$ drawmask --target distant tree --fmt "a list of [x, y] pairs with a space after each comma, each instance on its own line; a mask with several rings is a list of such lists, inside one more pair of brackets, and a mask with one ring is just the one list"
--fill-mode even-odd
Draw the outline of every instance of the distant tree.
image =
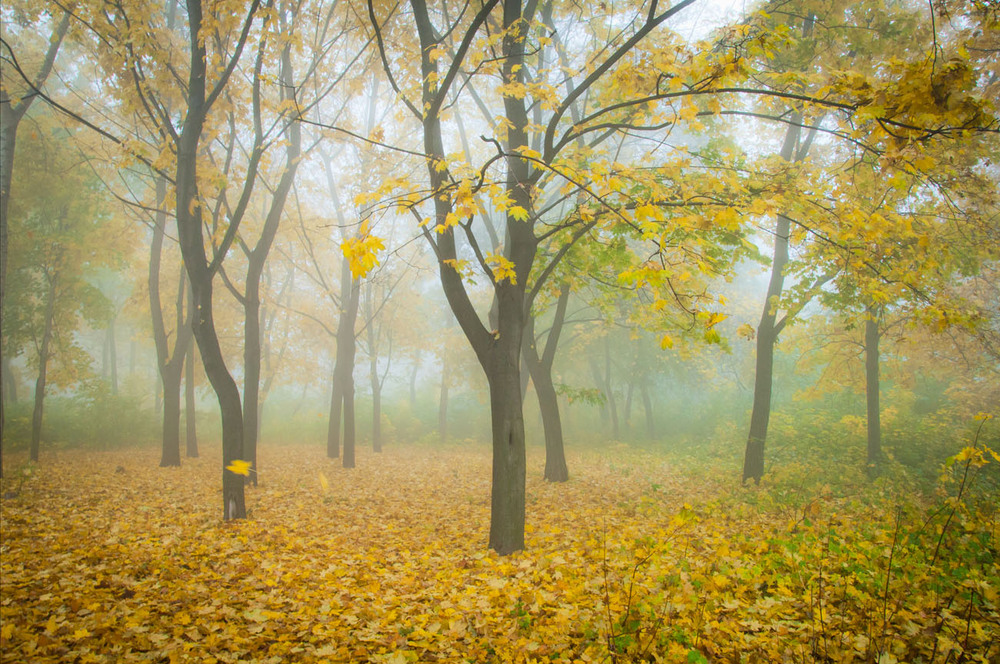
[[[46, 390], [53, 383], [69, 387], [90, 375], [90, 358], [74, 336], [85, 322], [98, 325], [111, 311], [110, 304], [92, 281], [98, 267], [113, 263], [117, 251], [126, 248], [112, 219], [99, 181], [88, 168], [80, 168], [80, 155], [72, 146], [70, 133], [52, 123], [51, 116], [34, 118], [31, 141], [20, 141], [18, 164], [10, 208], [12, 249], [11, 291], [3, 329], [9, 351], [31, 350], [29, 361], [36, 369], [30, 450], [30, 459], [39, 460]], [[45, 188], [34, 185], [40, 182], [49, 183]]]

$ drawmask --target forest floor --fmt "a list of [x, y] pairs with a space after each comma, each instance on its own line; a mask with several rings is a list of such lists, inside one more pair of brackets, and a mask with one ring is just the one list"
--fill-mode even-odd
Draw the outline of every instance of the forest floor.
[[997, 507], [949, 499], [946, 487], [937, 498], [904, 498], [886, 485], [856, 488], [822, 485], [739, 488], [734, 476], [623, 446], [569, 452], [570, 482], [553, 485], [542, 480], [544, 450], [529, 448], [526, 550], [503, 558], [487, 550], [491, 456], [486, 446], [400, 446], [378, 454], [360, 450], [357, 469], [345, 470], [316, 446], [263, 446], [259, 487], [247, 489], [248, 520], [224, 524], [221, 519], [221, 459], [211, 453], [162, 470], [157, 449], [53, 452], [31, 467], [7, 453], [0, 528], [0, 659], [4, 662], [392, 662], [442, 661], [455, 662], [999, 662], [1000, 653]]

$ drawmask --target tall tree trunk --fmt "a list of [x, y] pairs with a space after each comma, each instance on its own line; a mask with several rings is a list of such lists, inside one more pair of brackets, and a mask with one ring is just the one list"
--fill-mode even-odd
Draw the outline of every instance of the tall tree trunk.
[[340, 457], [340, 441], [341, 417], [344, 399], [343, 388], [343, 382], [340, 377], [341, 368], [338, 363], [334, 368], [332, 375], [331, 398], [330, 410], [328, 420], [327, 445], [327, 457], [333, 459]]
[[197, 458], [199, 454], [197, 436], [195, 380], [194, 364], [195, 360], [195, 344], [192, 336], [186, 354], [184, 383], [185, 387], [186, 454], [187, 458]]
[[563, 434], [557, 394], [552, 377], [552, 371], [557, 344], [563, 327], [570, 293], [569, 284], [563, 283], [561, 288], [552, 324], [547, 337], [543, 352], [539, 355], [535, 342], [534, 316], [528, 315], [524, 330], [525, 339], [523, 354], [527, 369], [535, 388], [542, 420], [545, 440], [546, 458], [544, 479], [554, 482], [564, 482], [569, 480], [568, 468], [565, 457]]
[[162, 445], [160, 467], [175, 467], [181, 465], [180, 444], [180, 387], [183, 365], [182, 363], [171, 362], [161, 369], [161, 377], [163, 388], [163, 398]]
[[[20, 122], [36, 98], [36, 94], [25, 94], [14, 103], [6, 86], [1, 86], [0, 91], [0, 181], [0, 330], [3, 330], [3, 315], [6, 298], [8, 243], [8, 207], [11, 189], [18, 127]], [[56, 56], [69, 26], [71, 12], [66, 9], [48, 40], [48, 49], [35, 77], [32, 81], [24, 81], [30, 91], [39, 89], [46, 81], [52, 70]], [[5, 419], [4, 399], [0, 397], [0, 478], [3, 474], [2, 452], [3, 448]], [[0, 345], [0, 372], [4, 371], [2, 345]], [[0, 392], [5, 382], [0, 378]]]
[[[206, 92], [207, 54], [202, 35], [202, 8], [200, 0], [187, 0], [189, 29], [190, 64], [188, 81], [187, 110], [177, 143], [176, 170], [176, 213], [179, 241], [193, 296], [194, 319], [192, 325], [206, 374], [217, 396], [221, 412], [223, 460], [222, 481], [223, 520], [246, 518], [243, 477], [225, 468], [243, 456], [243, 427], [242, 408], [239, 390], [226, 366], [214, 322], [213, 301], [213, 280], [223, 258], [234, 241], [239, 228], [239, 215], [232, 220], [210, 263], [205, 254], [203, 207], [199, 199], [197, 171], [200, 141], [206, 118], [212, 103], [225, 87], [226, 79], [219, 79], [210, 97]], [[258, 7], [258, 0], [252, 0], [240, 38], [231, 57], [239, 59], [250, 25]]]
[[50, 354], [50, 349], [53, 332], [54, 323], [55, 301], [57, 296], [58, 278], [54, 275], [49, 275], [48, 280], [49, 286], [47, 295], [43, 333], [39, 348], [38, 361], [38, 373], [35, 387], [30, 448], [29, 454], [32, 461], [39, 461], [39, 456], [43, 417], [43, 413], [47, 374], [47, 366]]
[[147, 280], [152, 327], [162, 394], [162, 414], [161, 467], [179, 466], [181, 462], [180, 455], [180, 386], [184, 357], [191, 342], [191, 320], [184, 315], [184, 295], [189, 292], [184, 273], [180, 273], [174, 316], [176, 328], [173, 350], [171, 354], [167, 331], [164, 323], [160, 293], [160, 273], [162, 250], [165, 237], [166, 219], [165, 203], [167, 192], [167, 181], [161, 177], [156, 182], [157, 211], [155, 215]]
[[866, 394], [867, 420], [867, 468], [869, 476], [874, 476], [879, 473], [882, 461], [880, 413], [880, 378], [879, 373], [880, 355], [879, 344], [880, 340], [879, 319], [879, 310], [873, 306], [867, 308], [865, 322], [865, 337], [864, 342], [865, 356]]
[[493, 444], [492, 467], [491, 515], [489, 546], [503, 556], [524, 548], [524, 530], [526, 467], [526, 456], [523, 411], [520, 388], [520, 339], [514, 339], [504, 343], [497, 343], [495, 359], [487, 374], [490, 391]]
[[[764, 472], [764, 451], [770, 413], [772, 393], [774, 351], [778, 337], [787, 317], [777, 323], [777, 311], [783, 289], [784, 271], [788, 261], [790, 236], [790, 218], [780, 213], [777, 218], [774, 236], [774, 253], [766, 298], [757, 331], [754, 387], [752, 413], [745, 452], [742, 482], [752, 479], [758, 484]], [[786, 161], [792, 161], [800, 134], [800, 114], [794, 114], [779, 155]]]
[[[257, 461], [257, 450], [259, 435], [259, 423], [262, 328], [262, 317], [260, 297], [260, 284], [264, 266], [274, 241], [284, 207], [293, 184], [301, 152], [301, 131], [298, 121], [289, 121], [285, 127], [284, 135], [287, 141], [285, 167], [273, 194], [261, 235], [254, 249], [249, 253], [244, 304], [244, 400], [243, 404], [244, 422], [244, 455], [251, 464], [251, 472], [248, 479], [256, 486], [258, 482]], [[280, 87], [282, 101], [293, 101], [294, 81], [291, 57], [291, 42], [289, 38], [281, 52]], [[260, 96], [254, 94], [255, 116], [260, 116]]]
[[342, 465], [346, 468], [355, 468], [355, 450], [356, 438], [354, 404], [354, 381], [353, 376], [356, 351], [355, 326], [360, 300], [360, 282], [352, 278], [348, 261], [345, 257], [342, 262], [342, 302], [343, 306], [338, 320], [336, 362], [333, 374], [334, 387], [331, 402], [331, 415], [328, 430], [328, 457], [333, 458], [340, 455], [340, 439], [341, 409], [343, 409], [343, 450]]
[[356, 464], [356, 423], [355, 400], [355, 387], [353, 375], [353, 360], [351, 370], [344, 373], [344, 428], [342, 466], [346, 468], [354, 468]]

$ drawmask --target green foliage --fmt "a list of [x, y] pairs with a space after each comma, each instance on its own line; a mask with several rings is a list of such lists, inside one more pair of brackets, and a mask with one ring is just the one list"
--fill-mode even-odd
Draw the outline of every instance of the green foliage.
[[[138, 396], [131, 394], [113, 395], [102, 381], [90, 380], [74, 395], [54, 395], [46, 399], [46, 413], [42, 433], [44, 444], [55, 448], [70, 448], [81, 447], [100, 450], [114, 449], [137, 444], [152, 444], [160, 439], [160, 417]], [[26, 448], [31, 438], [32, 402], [26, 399], [5, 409], [5, 446], [9, 444], [12, 449]]]

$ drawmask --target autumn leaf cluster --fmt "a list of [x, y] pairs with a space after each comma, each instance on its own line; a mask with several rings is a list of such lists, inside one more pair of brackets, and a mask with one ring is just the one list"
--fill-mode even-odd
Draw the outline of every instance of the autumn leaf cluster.
[[[315, 447], [265, 447], [260, 454], [260, 487], [248, 489], [249, 520], [222, 524], [217, 515], [219, 458], [190, 459], [182, 468], [157, 469], [155, 451], [61, 452], [6, 476], [2, 506], [2, 661], [409, 662], [554, 662], [997, 661], [1000, 608], [995, 505], [958, 500], [952, 483], [927, 501], [902, 495], [888, 485], [739, 488], [712, 478], [723, 477], [660, 455], [619, 446], [569, 455], [572, 478], [566, 485], [542, 482], [543, 450], [529, 448], [527, 550], [504, 558], [486, 550], [490, 456], [487, 448], [471, 444], [444, 448], [416, 446], [360, 456], [358, 468], [345, 471]], [[969, 461], [959, 458], [949, 472]]]

